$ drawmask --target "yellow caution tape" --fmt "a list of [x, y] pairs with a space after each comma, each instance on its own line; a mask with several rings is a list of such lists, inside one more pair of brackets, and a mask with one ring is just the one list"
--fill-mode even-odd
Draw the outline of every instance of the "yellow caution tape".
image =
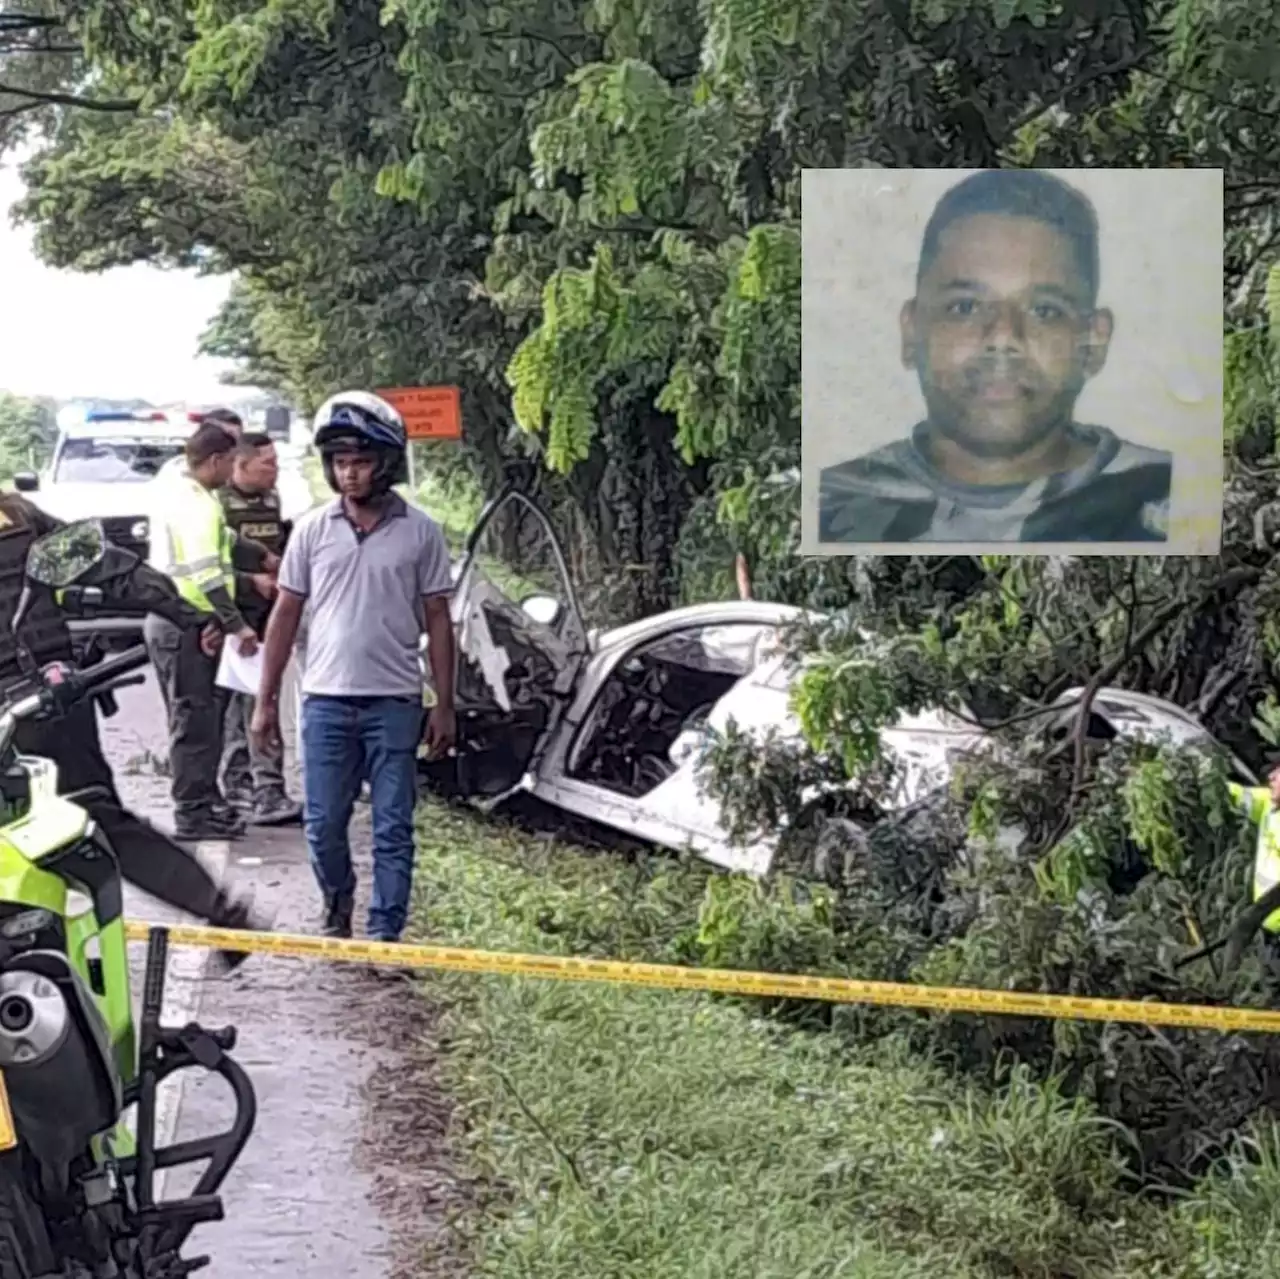
[[1280, 1012], [1228, 1006], [1220, 1007], [967, 988], [957, 988], [843, 978], [768, 973], [454, 948], [432, 945], [336, 939], [303, 935], [250, 932], [180, 925], [171, 926], [129, 922], [125, 929], [130, 940], [146, 941], [152, 926], [166, 927], [172, 944], [251, 953], [402, 968], [510, 975], [741, 995], [924, 1009], [946, 1012], [1127, 1023], [1233, 1032], [1280, 1033]]

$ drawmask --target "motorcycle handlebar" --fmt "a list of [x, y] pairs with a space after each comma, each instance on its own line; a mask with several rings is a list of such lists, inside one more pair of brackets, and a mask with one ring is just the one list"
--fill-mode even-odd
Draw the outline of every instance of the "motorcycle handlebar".
[[56, 682], [42, 682], [38, 688], [25, 696], [9, 703], [0, 714], [0, 756], [8, 753], [19, 722], [57, 708], [67, 708], [92, 695], [104, 692], [114, 685], [131, 681], [127, 678], [148, 663], [149, 655], [145, 644], [139, 644], [83, 670], [62, 672], [62, 677]]
[[147, 665], [150, 659], [146, 644], [137, 644], [112, 657], [106, 658], [90, 667], [75, 671], [60, 684], [53, 686], [55, 694], [66, 688], [75, 700], [101, 690], [103, 686], [123, 676], [129, 675]]

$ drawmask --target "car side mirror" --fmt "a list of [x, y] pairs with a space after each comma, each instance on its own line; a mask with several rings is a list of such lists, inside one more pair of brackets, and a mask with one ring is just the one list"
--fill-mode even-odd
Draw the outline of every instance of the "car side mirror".
[[520, 609], [535, 623], [547, 627], [553, 626], [561, 614], [562, 607], [559, 601], [552, 596], [541, 594], [533, 594], [520, 601]]
[[32, 492], [39, 489], [39, 478], [34, 472], [24, 471], [14, 474], [14, 481], [15, 489], [20, 492]]

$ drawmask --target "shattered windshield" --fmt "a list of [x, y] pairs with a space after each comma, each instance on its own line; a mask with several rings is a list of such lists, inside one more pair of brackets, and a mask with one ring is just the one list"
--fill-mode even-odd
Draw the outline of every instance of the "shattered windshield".
[[179, 438], [129, 438], [114, 436], [108, 439], [79, 438], [66, 440], [59, 454], [53, 476], [54, 483], [99, 483], [144, 482], [153, 478], [164, 464], [182, 453], [185, 441]]

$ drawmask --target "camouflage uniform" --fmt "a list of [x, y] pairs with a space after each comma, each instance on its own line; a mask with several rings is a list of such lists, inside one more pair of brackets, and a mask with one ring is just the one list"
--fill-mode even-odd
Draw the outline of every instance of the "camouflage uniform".
[[[227, 695], [221, 789], [230, 801], [252, 807], [256, 818], [277, 820], [296, 819], [300, 810], [286, 795], [282, 746], [261, 752], [252, 746], [248, 733], [254, 702], [252, 695], [232, 692]], [[229, 528], [267, 547], [273, 554], [282, 555], [289, 528], [283, 518], [278, 491], [246, 492], [232, 484], [219, 491]], [[263, 638], [272, 604], [255, 590], [248, 574], [237, 574], [236, 602], [249, 625]]]

